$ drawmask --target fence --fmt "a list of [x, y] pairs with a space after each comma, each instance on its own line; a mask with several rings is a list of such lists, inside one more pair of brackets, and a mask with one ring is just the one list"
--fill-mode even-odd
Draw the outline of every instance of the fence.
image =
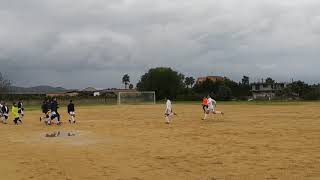
[[[109, 98], [104, 98], [102, 97], [100, 98], [62, 98], [57, 98], [59, 104], [62, 105], [66, 105], [69, 103], [70, 99], [72, 99], [75, 104], [80, 105], [86, 105], [103, 104], [110, 105], [117, 104], [117, 99], [116, 97], [112, 98], [108, 97]], [[24, 105], [27, 106], [32, 106], [41, 105], [43, 101], [43, 99], [24, 99]], [[11, 101], [13, 100], [3, 100], [7, 101], [7, 104], [11, 104]]]

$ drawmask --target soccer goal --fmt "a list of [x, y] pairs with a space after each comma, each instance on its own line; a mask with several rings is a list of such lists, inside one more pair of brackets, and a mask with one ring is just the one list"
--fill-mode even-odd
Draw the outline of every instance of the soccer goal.
[[118, 104], [155, 104], [156, 102], [155, 92], [153, 91], [144, 91], [140, 92], [136, 91], [138, 92], [119, 92], [118, 95]]

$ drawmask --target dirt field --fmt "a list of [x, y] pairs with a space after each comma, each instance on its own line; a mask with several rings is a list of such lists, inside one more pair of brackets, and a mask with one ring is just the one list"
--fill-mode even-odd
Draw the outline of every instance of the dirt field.
[[[114, 179], [182, 179], [200, 180], [229, 179], [320, 179], [320, 103], [291, 103], [289, 104], [257, 105], [251, 104], [229, 104], [221, 105], [217, 108], [226, 112], [225, 116], [211, 116], [207, 121], [202, 121], [202, 110], [199, 105], [187, 104], [178, 104], [173, 106], [179, 117], [174, 117], [172, 125], [165, 125], [163, 115], [164, 105], [114, 106], [91, 106], [79, 108], [77, 112], [78, 118], [78, 124], [74, 125], [64, 124], [60, 127], [56, 126], [47, 127], [39, 121], [40, 111], [27, 111], [24, 125], [16, 126], [12, 124], [12, 117], [9, 125], [0, 124], [0, 179], [39, 179], [43, 180]], [[44, 134], [58, 131], [62, 133], [60, 137], [47, 138]], [[62, 107], [60, 111], [65, 122], [67, 118], [65, 111]], [[77, 136], [65, 136], [70, 132], [75, 133]]]

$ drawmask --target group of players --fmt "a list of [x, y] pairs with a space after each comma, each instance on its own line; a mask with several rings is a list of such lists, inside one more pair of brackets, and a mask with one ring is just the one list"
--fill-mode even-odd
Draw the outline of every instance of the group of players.
[[[208, 95], [207, 97], [203, 97], [203, 100], [202, 105], [204, 113], [204, 118], [203, 116], [202, 120], [206, 120], [208, 115], [211, 113], [215, 114], [219, 114], [224, 115], [224, 112], [215, 110], [217, 103], [215, 100]], [[165, 122], [166, 124], [170, 124], [172, 116], [177, 115], [174, 111], [173, 113], [172, 104], [172, 103], [170, 99], [171, 98], [167, 98], [165, 113]]]
[[[21, 98], [18, 102], [14, 101], [12, 104], [12, 108], [11, 110], [13, 117], [13, 121], [15, 125], [17, 125], [22, 122], [24, 115], [24, 110], [23, 101]], [[4, 124], [8, 124], [9, 114], [9, 108], [6, 103], [7, 102], [1, 101], [0, 102], [0, 118], [2, 119], [2, 123]]]
[[[52, 100], [48, 99], [44, 100], [41, 107], [44, 116], [40, 117], [40, 122], [43, 121], [47, 125], [56, 124], [61, 126], [61, 121], [59, 111], [58, 113], [59, 105], [56, 97], [51, 99]], [[215, 110], [217, 103], [215, 100], [209, 96], [203, 98], [202, 107], [203, 105], [204, 116], [201, 120], [206, 120], [208, 115], [211, 113], [224, 115], [224, 112]], [[18, 102], [13, 102], [12, 108], [11, 112], [12, 112], [14, 124], [18, 125], [18, 122], [22, 123], [24, 115], [24, 111], [23, 100], [20, 99]], [[166, 104], [165, 115], [165, 123], [170, 124], [172, 116], [177, 115], [174, 111], [173, 113], [171, 98], [167, 98]], [[0, 101], [0, 118], [2, 118], [2, 123], [7, 125], [9, 116], [9, 109], [4, 101]], [[76, 123], [75, 114], [75, 106], [71, 99], [67, 107], [67, 111], [69, 115], [69, 123]], [[53, 122], [56, 118], [56, 123]]]
[[[46, 99], [43, 103], [41, 107], [43, 114], [44, 112], [44, 116], [40, 118], [40, 122], [44, 121], [46, 125], [57, 124], [57, 125], [61, 125], [60, 116], [59, 112], [58, 114], [59, 105], [56, 98], [51, 98], [53, 99]], [[11, 113], [13, 117], [13, 121], [15, 125], [22, 124], [24, 116], [24, 106], [22, 98], [18, 101], [14, 101], [12, 104]], [[8, 106], [7, 106], [6, 102], [2, 101], [0, 101], [0, 118], [3, 124], [8, 124], [9, 115], [10, 111]], [[75, 106], [72, 101], [71, 99], [68, 105], [67, 109], [69, 116], [69, 123], [76, 123], [75, 114]], [[56, 123], [52, 122], [56, 119]]]
[[[59, 111], [58, 113], [59, 106], [58, 102], [56, 98], [52, 98], [51, 100], [48, 99], [44, 100], [42, 105], [41, 108], [44, 115], [43, 117], [40, 117], [40, 122], [43, 121], [44, 121], [45, 124], [48, 125], [54, 124], [61, 125], [61, 121]], [[67, 109], [69, 116], [69, 123], [76, 123], [75, 114], [75, 107], [71, 99], [67, 107]], [[55, 118], [57, 120], [55, 124], [54, 122]]]

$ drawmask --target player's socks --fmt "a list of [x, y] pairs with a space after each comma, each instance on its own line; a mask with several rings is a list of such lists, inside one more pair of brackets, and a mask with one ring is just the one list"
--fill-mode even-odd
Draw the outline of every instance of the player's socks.
[[168, 116], [166, 116], [165, 119], [166, 119], [166, 123], [169, 124], [170, 122], [170, 120]]
[[205, 114], [203, 119], [204, 121], [207, 117], [207, 114]]

